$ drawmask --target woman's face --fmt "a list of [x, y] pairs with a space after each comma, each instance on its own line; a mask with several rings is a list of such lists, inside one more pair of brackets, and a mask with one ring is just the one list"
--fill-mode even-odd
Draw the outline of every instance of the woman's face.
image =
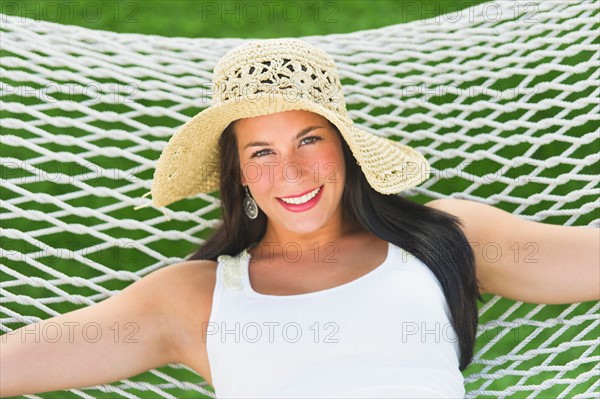
[[[251, 195], [270, 221], [299, 234], [314, 231], [334, 220], [332, 216], [341, 217], [340, 206], [345, 182], [345, 167], [341, 143], [337, 134], [326, 118], [312, 112], [301, 110], [295, 110], [262, 116], [242, 119], [236, 122], [234, 130], [237, 138], [240, 163], [242, 173], [241, 184], [248, 187]], [[299, 198], [306, 193], [310, 193], [320, 188], [316, 196], [304, 204], [287, 205], [280, 197], [297, 197], [293, 202], [305, 201], [309, 197]]]

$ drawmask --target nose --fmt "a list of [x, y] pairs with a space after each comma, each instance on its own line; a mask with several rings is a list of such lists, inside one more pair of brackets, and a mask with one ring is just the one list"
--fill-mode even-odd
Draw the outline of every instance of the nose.
[[295, 184], [311, 179], [311, 170], [313, 170], [317, 167], [315, 164], [316, 162], [313, 158], [309, 159], [295, 152], [291, 152], [280, 158], [280, 162], [277, 168], [277, 177], [278, 175], [284, 184]]

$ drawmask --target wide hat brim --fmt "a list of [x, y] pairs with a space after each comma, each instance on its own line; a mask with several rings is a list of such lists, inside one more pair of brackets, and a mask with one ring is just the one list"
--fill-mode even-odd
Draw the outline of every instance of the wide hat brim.
[[292, 110], [304, 110], [316, 113], [326, 118], [336, 126], [347, 143], [372, 188], [383, 194], [395, 194], [418, 185], [430, 177], [430, 168], [428, 162], [421, 153], [406, 145], [359, 129], [350, 118], [342, 116], [315, 102], [301, 98], [290, 99], [277, 93], [244, 100], [235, 99], [213, 105], [194, 116], [176, 131], [163, 150], [157, 162], [151, 189], [153, 207], [161, 207], [199, 193], [209, 193], [220, 189], [218, 140], [224, 129], [232, 122], [239, 119], [265, 115]]

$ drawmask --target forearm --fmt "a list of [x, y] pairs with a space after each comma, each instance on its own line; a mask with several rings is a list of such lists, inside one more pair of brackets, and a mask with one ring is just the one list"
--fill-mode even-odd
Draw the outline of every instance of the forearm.
[[148, 306], [137, 304], [132, 298], [139, 293], [136, 286], [99, 303], [29, 325], [0, 337], [0, 397], [4, 397], [86, 387], [111, 383], [168, 363], [170, 355], [160, 326], [166, 322], [152, 301]]

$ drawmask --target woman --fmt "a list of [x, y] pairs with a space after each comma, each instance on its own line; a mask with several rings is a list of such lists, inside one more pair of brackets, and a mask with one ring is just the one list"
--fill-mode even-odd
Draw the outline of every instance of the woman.
[[[152, 188], [153, 205], [161, 207], [196, 193], [220, 190], [223, 209], [223, 225], [190, 259], [152, 273], [106, 301], [41, 322], [39, 327], [96, 324], [104, 334], [95, 341], [65, 334], [54, 343], [23, 342], [23, 329], [4, 336], [1, 346], [0, 397], [96, 385], [120, 380], [169, 363], [182, 363], [191, 367], [215, 387], [217, 397], [463, 397], [462, 373], [472, 360], [478, 319], [476, 299], [486, 292], [534, 303], [566, 303], [600, 299], [597, 229], [555, 226], [525, 221], [493, 207], [469, 201], [443, 199], [421, 205], [395, 195], [429, 178], [427, 160], [411, 147], [359, 130], [348, 117], [334, 61], [323, 51], [295, 38], [252, 41], [228, 53], [215, 68], [213, 105], [190, 120], [171, 139], [158, 160]], [[538, 248], [534, 262], [511, 256], [514, 244], [534, 243]], [[508, 255], [490, 260], [481, 249], [491, 243]], [[133, 328], [131, 341], [111, 334], [117, 325]]]

